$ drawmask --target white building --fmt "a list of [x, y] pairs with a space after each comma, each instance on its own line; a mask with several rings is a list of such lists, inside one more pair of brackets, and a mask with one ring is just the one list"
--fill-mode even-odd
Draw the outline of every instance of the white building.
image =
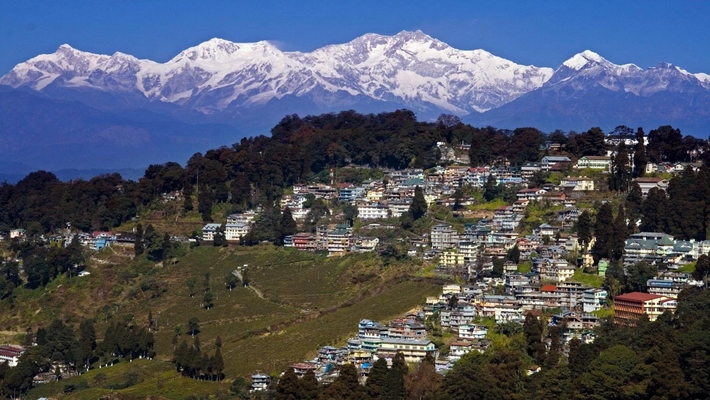
[[227, 224], [241, 224], [250, 225], [255, 218], [256, 212], [251, 210], [240, 214], [232, 214], [227, 217]]
[[608, 294], [605, 290], [599, 289], [590, 289], [585, 291], [584, 292], [582, 301], [583, 305], [583, 312], [588, 313], [599, 310], [604, 306], [606, 302], [606, 298]]
[[384, 205], [380, 203], [372, 202], [362, 202], [357, 204], [358, 214], [358, 218], [366, 220], [371, 219], [381, 219], [388, 218], [389, 213], [389, 209]]
[[228, 241], [234, 241], [239, 242], [243, 236], [245, 236], [249, 231], [249, 225], [245, 224], [237, 224], [239, 223], [229, 224], [229, 223], [225, 225], [225, 239]]
[[18, 363], [20, 356], [25, 352], [24, 348], [18, 346], [8, 345], [10, 344], [0, 346], [0, 363], [7, 362], [9, 367], [16, 367]]
[[560, 189], [564, 190], [581, 191], [594, 191], [594, 182], [592, 179], [585, 177], [567, 177], [562, 179], [560, 183]]
[[202, 229], [203, 240], [206, 241], [212, 241], [214, 240], [214, 236], [219, 229], [221, 228], [221, 224], [215, 223], [207, 223]]
[[383, 338], [381, 341], [381, 346], [377, 349], [376, 354], [378, 358], [386, 358], [393, 357], [396, 353], [401, 352], [404, 356], [406, 363], [417, 363], [423, 360], [428, 353], [435, 357], [436, 353], [436, 348], [434, 343], [429, 340], [417, 340], [405, 339]]
[[430, 240], [432, 249], [442, 250], [455, 247], [459, 241], [459, 236], [457, 231], [450, 226], [445, 224], [438, 224], [431, 228], [430, 236]]
[[576, 162], [575, 168], [580, 169], [585, 169], [587, 168], [597, 170], [607, 171], [607, 172], [611, 170], [611, 158], [607, 156], [583, 156]]

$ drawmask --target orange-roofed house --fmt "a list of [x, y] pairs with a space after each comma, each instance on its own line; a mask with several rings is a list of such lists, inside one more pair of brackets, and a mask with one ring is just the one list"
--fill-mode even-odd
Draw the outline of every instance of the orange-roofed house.
[[616, 324], [635, 325], [636, 320], [644, 315], [648, 316], [649, 321], [654, 321], [664, 312], [668, 310], [675, 311], [677, 305], [677, 301], [668, 297], [664, 296], [640, 292], [632, 292], [614, 297], [614, 320]]

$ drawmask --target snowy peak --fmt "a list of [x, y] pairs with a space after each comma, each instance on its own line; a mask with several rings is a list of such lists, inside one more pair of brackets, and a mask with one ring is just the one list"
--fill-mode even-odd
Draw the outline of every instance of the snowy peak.
[[213, 38], [196, 46], [188, 48], [180, 53], [167, 63], [175, 63], [188, 60], [193, 61], [209, 61], [221, 63], [228, 62], [246, 52], [253, 52], [257, 51], [274, 53], [281, 52], [268, 42], [264, 41], [253, 43], [236, 43], [226, 40], [217, 38]]
[[704, 82], [702, 74], [692, 74], [679, 67], [663, 62], [644, 70], [633, 64], [617, 65], [588, 50], [577, 54], [564, 62], [555, 72], [551, 79], [544, 85], [543, 90], [552, 90], [573, 98], [579, 97], [582, 93], [590, 90], [603, 89], [613, 92], [629, 93], [644, 97], [664, 91], [683, 93], [707, 90], [710, 86]]
[[595, 63], [602, 63], [607, 61], [595, 52], [588, 50], [582, 52], [575, 55], [571, 58], [565, 61], [563, 65], [573, 70], [580, 70], [586, 66]]

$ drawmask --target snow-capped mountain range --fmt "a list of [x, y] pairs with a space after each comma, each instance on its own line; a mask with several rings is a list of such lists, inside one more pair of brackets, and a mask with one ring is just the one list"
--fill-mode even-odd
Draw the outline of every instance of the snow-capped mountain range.
[[[41, 55], [19, 64], [0, 79], [0, 84], [51, 93], [73, 89], [91, 89], [114, 94], [131, 94], [150, 102], [170, 103], [206, 114], [229, 112], [243, 113], [247, 110], [266, 106], [269, 102], [290, 97], [307, 99], [325, 110], [347, 98], [357, 98], [409, 107], [418, 111], [447, 112], [463, 116], [489, 111], [511, 102], [525, 94], [538, 89], [570, 93], [584, 92], [595, 84], [613, 92], [622, 92], [645, 97], [664, 91], [682, 92], [710, 90], [710, 75], [702, 73], [693, 74], [665, 63], [645, 70], [632, 64], [616, 65], [589, 50], [576, 54], [556, 69], [520, 65], [482, 50], [458, 50], [421, 32], [403, 31], [393, 36], [366, 34], [348, 43], [327, 46], [309, 53], [283, 52], [268, 42], [237, 43], [215, 38], [185, 50], [164, 64], [117, 52], [110, 56], [84, 52], [63, 44], [55, 53]], [[357, 104], [357, 100], [350, 100], [349, 104]]]
[[[135, 167], [189, 157], [192, 153], [236, 141], [246, 134], [264, 134], [287, 114], [307, 115], [351, 109], [365, 113], [411, 108], [421, 120], [432, 120], [442, 113], [456, 114], [469, 124], [511, 128], [533, 126], [543, 130], [585, 130], [598, 125], [607, 132], [619, 125], [651, 129], [670, 124], [688, 134], [706, 138], [710, 132], [710, 74], [690, 72], [664, 62], [645, 70], [633, 64], [617, 65], [588, 50], [575, 55], [556, 68], [520, 65], [482, 50], [458, 50], [421, 32], [404, 31], [392, 36], [366, 34], [344, 44], [331, 45], [309, 52], [283, 52], [269, 42], [237, 43], [215, 38], [183, 51], [165, 63], [139, 59], [127, 54], [97, 55], [62, 45], [54, 53], [39, 55], [18, 65], [0, 79], [0, 159], [22, 163], [30, 159], [34, 168], [97, 166]], [[163, 152], [156, 160], [156, 148]]]
[[421, 32], [404, 32], [391, 36], [367, 34], [345, 44], [327, 46], [308, 53], [281, 51], [268, 42], [235, 43], [220, 39], [213, 39], [187, 49], [165, 63], [141, 60], [126, 54], [100, 55], [80, 51], [63, 44], [55, 53], [38, 56], [18, 65], [0, 79], [0, 83], [14, 88], [25, 86], [41, 92], [49, 88], [87, 88], [113, 92], [139, 93], [149, 100], [178, 104], [206, 113], [214, 113], [231, 108], [247, 108], [266, 104], [271, 100], [291, 96], [301, 97], [313, 92], [365, 97], [380, 101], [394, 102], [419, 109], [436, 108], [461, 115], [474, 111], [483, 112], [509, 102], [523, 94], [539, 87], [552, 76], [553, 69], [519, 65], [481, 50], [458, 50]]

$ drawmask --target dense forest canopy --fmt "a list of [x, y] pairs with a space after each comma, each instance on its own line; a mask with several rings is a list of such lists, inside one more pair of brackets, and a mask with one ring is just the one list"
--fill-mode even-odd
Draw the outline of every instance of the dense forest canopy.
[[[232, 202], [236, 210], [249, 208], [255, 204], [271, 204], [281, 196], [283, 189], [299, 182], [308, 182], [329, 169], [352, 165], [394, 169], [413, 168], [431, 168], [442, 160], [436, 144], [441, 141], [455, 148], [463, 144], [470, 145], [469, 155], [471, 166], [488, 165], [504, 162], [512, 166], [538, 161], [545, 153], [545, 142], [559, 143], [571, 157], [606, 154], [605, 133], [596, 127], [582, 133], [557, 131], [547, 134], [531, 127], [506, 130], [491, 127], [479, 128], [464, 124], [456, 117], [442, 114], [436, 122], [419, 122], [413, 112], [406, 110], [384, 113], [363, 115], [351, 110], [302, 118], [295, 114], [284, 117], [271, 131], [271, 136], [246, 137], [236, 144], [193, 155], [184, 167], [174, 162], [149, 166], [139, 182], [125, 181], [117, 174], [98, 176], [88, 181], [80, 180], [60, 182], [54, 174], [43, 171], [34, 172], [15, 185], [0, 184], [0, 232], [22, 227], [32, 233], [44, 233], [65, 227], [67, 223], [83, 231], [111, 229], [132, 218], [139, 208], [166, 192], [184, 190], [186, 209], [191, 209], [193, 187], [198, 186], [200, 211], [208, 222], [212, 203]], [[707, 142], [690, 136], [683, 137], [678, 129], [667, 125], [650, 131], [643, 159], [634, 162], [690, 161], [693, 155], [703, 158], [710, 153], [706, 151]], [[622, 126], [610, 133], [619, 137], [633, 136], [633, 130]], [[640, 127], [636, 135], [644, 133]]]

